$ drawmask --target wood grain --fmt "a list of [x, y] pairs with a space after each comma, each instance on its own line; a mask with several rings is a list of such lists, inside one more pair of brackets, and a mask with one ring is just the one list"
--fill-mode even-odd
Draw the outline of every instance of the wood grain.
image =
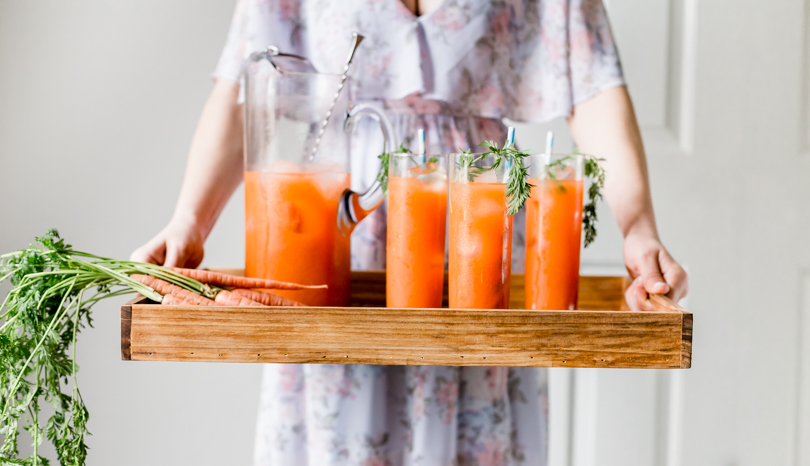
[[148, 301], [143, 296], [139, 295], [136, 298], [122, 305], [120, 310], [121, 316], [121, 360], [131, 360], [131, 326], [132, 304]]
[[[355, 272], [353, 276], [353, 304], [365, 307], [335, 308], [235, 307], [160, 306], [143, 299], [122, 305], [122, 359], [161, 361], [194, 361], [376, 364], [407, 365], [589, 367], [651, 368], [683, 368], [691, 365], [691, 314], [664, 298], [653, 312], [622, 312], [623, 281], [621, 277], [581, 277], [580, 299], [584, 306], [603, 307], [599, 310], [558, 311], [426, 309], [390, 309], [376, 306], [384, 305], [385, 278], [382, 272]], [[522, 276], [514, 275], [512, 284], [522, 292]]]

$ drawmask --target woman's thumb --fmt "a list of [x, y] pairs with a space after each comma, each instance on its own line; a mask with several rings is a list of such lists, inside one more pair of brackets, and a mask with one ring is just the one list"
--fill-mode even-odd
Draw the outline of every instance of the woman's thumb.
[[664, 279], [659, 266], [658, 254], [653, 255], [646, 255], [640, 265], [639, 269], [645, 291], [651, 294], [665, 294], [670, 291], [670, 287]]

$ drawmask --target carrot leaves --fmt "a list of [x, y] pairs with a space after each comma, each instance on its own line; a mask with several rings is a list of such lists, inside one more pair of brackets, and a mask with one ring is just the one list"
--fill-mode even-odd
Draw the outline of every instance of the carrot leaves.
[[[153, 300], [160, 302], [162, 295], [129, 277], [133, 273], [150, 274], [170, 281], [176, 285], [203, 294], [209, 287], [157, 265], [109, 259], [73, 250], [59, 235], [56, 230], [49, 230], [29, 248], [0, 256], [0, 282], [10, 281], [12, 288], [0, 305], [0, 430], [4, 442], [0, 446], [0, 464], [47, 465], [49, 460], [41, 455], [40, 447], [46, 439], [54, 445], [60, 465], [85, 465], [88, 449], [86, 442], [89, 414], [78, 386], [75, 349], [77, 337], [81, 330], [92, 325], [90, 309], [98, 301], [136, 291]], [[26, 458], [19, 458], [18, 437], [21, 429], [27, 430], [33, 440], [33, 453]], [[53, 407], [53, 413], [47, 420], [40, 418], [41, 406], [47, 403]]]

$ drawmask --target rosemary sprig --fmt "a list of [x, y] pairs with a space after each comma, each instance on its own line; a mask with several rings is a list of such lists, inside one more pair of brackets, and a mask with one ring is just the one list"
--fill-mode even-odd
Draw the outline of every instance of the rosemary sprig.
[[520, 151], [512, 144], [508, 144], [500, 149], [494, 141], [487, 141], [478, 145], [488, 149], [489, 152], [485, 153], [482, 157], [491, 155], [496, 158], [491, 168], [494, 169], [500, 167], [503, 163], [507, 171], [506, 180], [507, 214], [512, 215], [517, 214], [519, 210], [523, 207], [530, 196], [533, 186], [528, 181], [528, 167], [523, 167], [523, 160], [531, 155], [528, 152]]
[[583, 227], [585, 234], [584, 246], [587, 247], [595, 240], [597, 234], [596, 230], [597, 214], [596, 206], [597, 202], [602, 199], [602, 191], [604, 187], [605, 173], [599, 162], [603, 161], [604, 159], [589, 155], [584, 155], [585, 173], [585, 177], [590, 179], [591, 183], [588, 190], [588, 201], [583, 207]]
[[[461, 151], [459, 156], [459, 160], [456, 164], [457, 169], [457, 181], [472, 182], [475, 178], [483, 173], [492, 169], [494, 167], [478, 167], [473, 165], [487, 156], [485, 155], [480, 155], [472, 154], [470, 149]], [[464, 176], [464, 179], [458, 179], [459, 176]]]
[[[381, 161], [381, 169], [376, 178], [381, 184], [384, 196], [388, 196], [388, 181], [390, 161], [390, 154], [386, 152], [382, 152], [378, 157]], [[408, 153], [411, 151], [403, 144], [401, 144], [399, 149], [393, 152], [394, 154], [401, 153]]]

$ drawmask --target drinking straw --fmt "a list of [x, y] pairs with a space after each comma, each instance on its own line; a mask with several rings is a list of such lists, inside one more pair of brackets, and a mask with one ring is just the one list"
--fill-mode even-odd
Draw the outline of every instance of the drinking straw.
[[419, 127], [417, 136], [418, 142], [418, 153], [420, 156], [418, 160], [420, 164], [424, 164], [426, 161], [426, 142], [425, 133], [424, 129], [420, 128]]
[[545, 164], [550, 166], [551, 162], [551, 156], [553, 147], [554, 139], [554, 135], [553, 131], [548, 131], [547, 136], [545, 152]]
[[[505, 143], [504, 148], [508, 147], [514, 144], [515, 134], [515, 128], [510, 126], [508, 129], [507, 138]], [[512, 161], [509, 157], [505, 161], [505, 168], [508, 178], [508, 172], [512, 165]]]

